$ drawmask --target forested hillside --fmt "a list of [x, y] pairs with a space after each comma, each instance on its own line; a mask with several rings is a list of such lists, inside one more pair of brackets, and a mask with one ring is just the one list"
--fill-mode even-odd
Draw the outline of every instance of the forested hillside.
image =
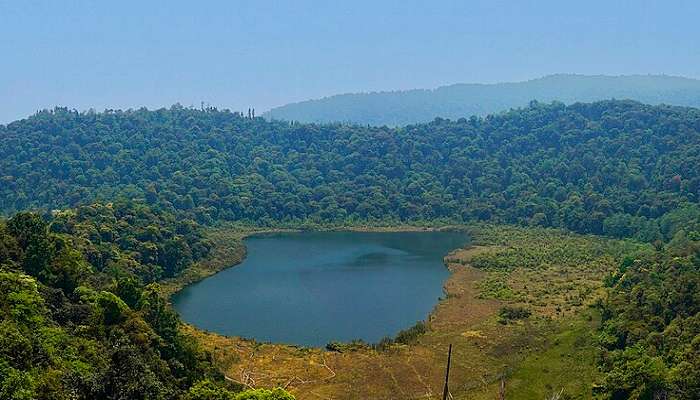
[[212, 365], [210, 357], [192, 337], [180, 332], [180, 319], [167, 303], [155, 279], [189, 266], [207, 253], [207, 245], [196, 223], [190, 221], [178, 222], [141, 204], [122, 203], [103, 205], [97, 204], [42, 217], [31, 213], [20, 213], [5, 221], [0, 220], [0, 398], [5, 399], [214, 399], [292, 399], [284, 392], [251, 391], [239, 392], [241, 385], [225, 384], [222, 376]]
[[[605, 101], [589, 104], [533, 103], [526, 108], [483, 118], [437, 119], [430, 123], [397, 128], [336, 125], [305, 125], [252, 119], [226, 111], [189, 109], [176, 106], [169, 109], [80, 113], [65, 109], [41, 112], [29, 118], [0, 127], [0, 209], [7, 214], [31, 208], [57, 209], [118, 198], [141, 199], [155, 208], [206, 224], [224, 220], [246, 221], [257, 225], [382, 223], [440, 221], [458, 222], [481, 220], [567, 228], [574, 231], [624, 237], [632, 236], [647, 241], [670, 238], [678, 221], [697, 216], [700, 187], [700, 111], [696, 109], [646, 105], [629, 101]], [[179, 268], [163, 264], [163, 274]]]
[[430, 121], [437, 117], [456, 119], [464, 116], [475, 115], [483, 116], [525, 106], [532, 100], [543, 102], [560, 101], [568, 104], [576, 102], [589, 102], [612, 99], [629, 99], [651, 104], [663, 104], [700, 107], [700, 80], [660, 75], [598, 76], [559, 74], [522, 82], [487, 84], [456, 84], [432, 89], [344, 94], [289, 104], [272, 109], [264, 114], [266, 118], [305, 122], [348, 122], [362, 124], [396, 126]]
[[[178, 316], [167, 306], [157, 282], [176, 276], [210, 254], [212, 247], [201, 225], [232, 221], [258, 226], [317, 226], [369, 224], [438, 224], [480, 221], [563, 228], [577, 232], [634, 238], [655, 244], [642, 253], [629, 255], [606, 281], [607, 292], [597, 305], [602, 314], [599, 392], [610, 398], [697, 398], [698, 336], [700, 221], [700, 109], [652, 106], [630, 101], [605, 101], [589, 104], [531, 103], [528, 107], [482, 118], [436, 119], [429, 123], [397, 128], [272, 122], [216, 109], [197, 110], [175, 106], [169, 109], [80, 113], [60, 108], [0, 127], [0, 207], [8, 219], [0, 220], [0, 398], [81, 398], [288, 399], [286, 392], [236, 392], [242, 388], [225, 383], [214, 369], [210, 355], [182, 331]], [[529, 255], [506, 250], [505, 265], [524, 261]]]
[[599, 336], [602, 353], [599, 364], [604, 377], [598, 390], [613, 399], [652, 399], [657, 398], [680, 399], [700, 399], [700, 231], [697, 224], [700, 219], [685, 227], [690, 234], [682, 241], [677, 240], [651, 254], [630, 254], [607, 279], [608, 297], [601, 305], [603, 320], [602, 331]]

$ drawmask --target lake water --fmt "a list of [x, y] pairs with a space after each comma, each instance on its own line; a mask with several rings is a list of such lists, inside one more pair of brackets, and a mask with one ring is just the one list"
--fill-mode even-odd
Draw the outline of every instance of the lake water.
[[242, 263], [184, 289], [173, 297], [173, 305], [185, 321], [203, 329], [226, 335], [253, 338], [257, 340], [312, 346], [323, 346], [331, 341], [349, 341], [356, 338], [375, 343], [385, 336], [391, 336], [426, 318], [443, 293], [443, 284], [449, 273], [443, 262], [443, 257], [452, 250], [464, 246], [468, 241], [466, 234], [455, 232], [304, 232], [256, 236], [246, 239], [247, 256]]

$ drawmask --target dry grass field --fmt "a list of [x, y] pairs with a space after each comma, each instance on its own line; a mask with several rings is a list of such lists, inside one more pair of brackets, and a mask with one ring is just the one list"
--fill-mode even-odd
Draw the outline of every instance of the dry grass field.
[[[562, 388], [569, 398], [590, 398], [595, 378], [595, 329], [598, 322], [595, 311], [590, 306], [601, 293], [602, 278], [617, 265], [620, 248], [639, 245], [548, 230], [493, 226], [470, 227], [474, 241], [467, 249], [457, 249], [445, 257], [445, 263], [452, 273], [445, 283], [445, 295], [426, 320], [428, 331], [407, 344], [396, 344], [380, 349], [366, 345], [348, 346], [339, 351], [263, 343], [201, 331], [193, 327], [186, 327], [187, 332], [196, 336], [213, 355], [216, 364], [229, 380], [251, 387], [284, 387], [300, 399], [441, 399], [448, 345], [453, 345], [450, 393], [454, 399], [495, 399], [503, 379], [508, 399], [540, 399]], [[505, 306], [530, 312], [528, 317], [504, 320], [502, 310]]]

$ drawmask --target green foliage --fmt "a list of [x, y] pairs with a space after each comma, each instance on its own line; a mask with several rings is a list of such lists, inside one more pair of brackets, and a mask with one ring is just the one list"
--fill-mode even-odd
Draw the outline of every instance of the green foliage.
[[186, 395], [183, 398], [183, 400], [232, 400], [234, 395], [232, 392], [210, 380], [203, 380], [198, 382], [190, 388]]
[[356, 339], [349, 342], [339, 342], [335, 341], [329, 342], [326, 346], [326, 350], [330, 351], [341, 352], [349, 352], [361, 350], [371, 347], [372, 346], [360, 339]]
[[0, 386], [0, 398], [16, 400], [33, 400], [37, 398], [36, 383], [31, 374], [13, 369], [2, 370]]
[[[700, 164], [700, 110], [646, 105], [628, 101], [605, 101], [589, 104], [533, 103], [525, 108], [483, 118], [444, 120], [397, 128], [337, 125], [309, 125], [249, 118], [228, 111], [187, 109], [174, 105], [171, 109], [79, 113], [62, 108], [43, 112], [0, 128], [1, 210], [7, 213], [36, 207], [52, 209], [127, 198], [150, 205], [150, 209], [176, 214], [179, 221], [205, 223], [227, 220], [262, 225], [314, 226], [324, 224], [455, 222], [484, 220], [568, 229], [572, 231], [642, 239], [648, 241], [672, 237], [691, 212], [672, 218], [675, 210], [697, 210], [700, 182], [695, 166]], [[160, 267], [148, 281], [177, 274], [191, 256], [195, 260], [201, 252], [193, 245], [184, 223], [173, 232], [163, 233], [148, 225], [137, 226], [138, 236], [116, 241], [120, 249], [134, 252], [139, 264]], [[81, 223], [81, 215], [94, 213], [102, 219], [96, 226], [80, 228], [96, 246], [87, 258], [99, 269], [114, 258], [111, 237], [123, 233], [123, 225], [142, 220], [139, 214], [110, 216], [109, 210], [81, 210], [65, 227], [68, 231]]]
[[79, 251], [70, 247], [70, 245], [59, 240], [55, 240], [57, 250], [54, 255], [52, 262], [47, 265], [42, 275], [46, 283], [51, 286], [62, 289], [67, 293], [71, 293], [81, 282], [88, 278], [92, 271], [91, 267], [84, 258], [83, 254]]
[[622, 396], [626, 398], [637, 399], [650, 399], [664, 392], [666, 376], [668, 372], [662, 358], [649, 356], [642, 347], [634, 346], [615, 353], [607, 360], [610, 368], [604, 379], [604, 384], [614, 398]]
[[179, 320], [176, 313], [168, 307], [166, 301], [160, 294], [157, 284], [151, 284], [143, 291], [137, 308], [142, 311], [144, 317], [158, 334], [166, 338], [173, 339], [177, 337], [178, 333], [178, 326]]
[[259, 389], [245, 391], [234, 396], [233, 400], [294, 400], [294, 397], [290, 394], [282, 389], [278, 388], [273, 390]]
[[419, 321], [413, 326], [405, 330], [401, 330], [396, 336], [394, 340], [397, 343], [405, 344], [409, 344], [415, 342], [419, 336], [427, 332], [428, 329], [424, 321]]
[[499, 309], [498, 316], [500, 324], [507, 324], [512, 321], [526, 319], [533, 313], [526, 308], [519, 306], [504, 306]]
[[169, 213], [157, 211], [142, 203], [131, 201], [118, 201], [110, 204], [94, 204], [60, 212], [55, 212], [50, 227], [51, 231], [60, 234], [67, 234], [83, 252], [92, 266], [101, 271], [109, 269], [135, 276], [145, 282], [151, 282], [176, 275], [209, 253], [210, 245], [203, 237], [200, 228], [196, 222], [187, 219], [179, 220]]
[[55, 250], [48, 238], [46, 233], [47, 225], [38, 215], [24, 212], [16, 215], [7, 222], [7, 232], [14, 237], [19, 246], [22, 250], [21, 257], [16, 260], [20, 264], [24, 270], [33, 275], [43, 277], [46, 272], [48, 263], [53, 257]]
[[600, 374], [596, 367], [596, 360], [599, 355], [599, 351], [596, 345], [595, 335], [598, 325], [598, 316], [586, 310], [580, 315], [555, 322], [546, 326], [553, 331], [547, 335], [548, 339], [546, 345], [536, 351], [530, 352], [517, 366], [509, 377], [507, 384], [507, 392], [512, 394], [517, 393], [517, 399], [524, 400], [552, 400], [557, 399], [551, 394], [558, 393], [563, 389], [561, 400], [584, 399], [596, 398], [591, 396], [591, 389], [599, 378]]
[[509, 287], [506, 281], [508, 275], [500, 271], [493, 271], [485, 277], [475, 284], [479, 290], [478, 298], [486, 299], [488, 298], [508, 301], [516, 299], [516, 294], [511, 287]]
[[[188, 223], [180, 227], [172, 217], [152, 213], [142, 206], [109, 206], [93, 205], [74, 212], [65, 212], [47, 221], [33, 213], [21, 213], [0, 224], [0, 398], [15, 399], [167, 399], [176, 398], [196, 382], [204, 378], [218, 379], [209, 357], [194, 340], [179, 331], [180, 322], [176, 314], [170, 309], [156, 284], [144, 286], [137, 272], [157, 268], [159, 263], [145, 266], [139, 262], [142, 256], [131, 247], [133, 238], [145, 236], [143, 227], [147, 222], [159, 234], [143, 238], [168, 255], [169, 240], [181, 241], [177, 246], [199, 246], [202, 240], [195, 225]], [[89, 254], [102, 245], [108, 246], [113, 257], [104, 269], [88, 262], [84, 252]], [[89, 234], [94, 229], [103, 230], [99, 240]], [[186, 268], [193, 261], [192, 257], [185, 259], [178, 268]], [[124, 268], [123, 259], [135, 268]], [[99, 211], [88, 215], [86, 210]]]
[[117, 278], [115, 293], [120, 298], [131, 308], [135, 308], [140, 301], [142, 296], [143, 288], [138, 280], [129, 276], [121, 276]]
[[46, 311], [44, 307], [44, 301], [38, 291], [38, 285], [35, 279], [30, 276], [24, 274], [11, 272], [0, 272], [0, 312], [4, 320], [11, 320], [30, 328], [37, 327], [43, 323]]
[[191, 387], [185, 396], [183, 396], [183, 400], [294, 400], [295, 398], [283, 389], [279, 388], [273, 390], [259, 389], [247, 390], [237, 393], [227, 389], [218, 384], [209, 380], [202, 380]]
[[599, 340], [605, 350], [601, 359], [601, 368], [606, 373], [599, 391], [612, 398], [648, 399], [653, 398], [693, 399], [700, 398], [700, 294], [700, 242], [686, 236], [682, 243], [674, 238], [668, 245], [654, 254], [648, 254], [623, 260], [617, 272], [608, 279], [609, 297], [601, 306], [603, 322]]
[[416, 342], [420, 336], [428, 331], [428, 328], [424, 321], [419, 321], [413, 326], [404, 330], [399, 331], [394, 338], [387, 336], [382, 338], [378, 343], [368, 344], [362, 340], [354, 340], [348, 343], [336, 342], [331, 342], [326, 345], [326, 350], [338, 352], [349, 352], [371, 348], [380, 351], [386, 351], [392, 348], [393, 345], [398, 344], [412, 344]]
[[396, 344], [400, 344], [407, 345], [416, 343], [419, 337], [428, 331], [428, 328], [424, 321], [419, 321], [413, 326], [404, 330], [402, 330], [393, 338], [386, 336], [376, 343], [371, 345], [371, 347], [378, 351], [386, 351], [392, 348]]

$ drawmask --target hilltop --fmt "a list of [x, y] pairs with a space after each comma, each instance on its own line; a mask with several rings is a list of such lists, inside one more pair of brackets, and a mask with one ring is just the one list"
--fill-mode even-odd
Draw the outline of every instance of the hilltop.
[[533, 100], [544, 102], [559, 101], [567, 104], [614, 99], [629, 99], [651, 104], [661, 104], [700, 107], [700, 80], [662, 75], [637, 75], [619, 76], [558, 74], [521, 82], [497, 83], [492, 84], [462, 83], [430, 89], [343, 94], [289, 104], [274, 108], [263, 115], [267, 118], [304, 122], [347, 122], [361, 124], [396, 126], [430, 121], [436, 117], [455, 119], [475, 115], [482, 116], [524, 106]]
[[405, 223], [461, 222], [479, 220], [567, 228], [575, 232], [637, 237], [650, 241], [665, 235], [659, 219], [688, 203], [697, 204], [700, 185], [697, 169], [700, 143], [700, 110], [690, 108], [646, 105], [630, 101], [606, 101], [588, 104], [536, 103], [503, 114], [451, 121], [443, 119], [399, 128], [302, 124], [264, 120], [226, 111], [182, 108], [84, 113], [58, 108], [0, 128], [0, 210], [7, 214], [28, 209], [58, 209], [120, 198], [139, 199], [158, 209], [175, 212], [204, 224], [220, 221], [239, 221], [261, 226], [316, 224]]

